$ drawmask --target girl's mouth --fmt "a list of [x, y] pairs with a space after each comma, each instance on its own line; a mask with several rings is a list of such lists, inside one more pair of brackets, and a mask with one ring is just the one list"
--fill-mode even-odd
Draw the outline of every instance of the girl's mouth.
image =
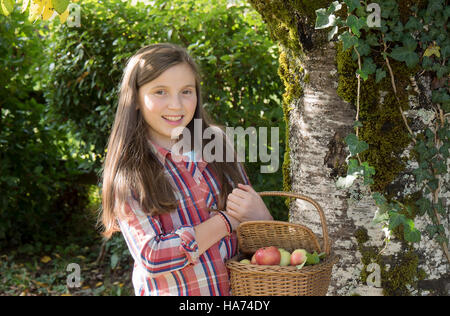
[[166, 116], [162, 116], [165, 121], [169, 124], [173, 125], [177, 125], [181, 123], [184, 116], [182, 115], [174, 116], [176, 115], [168, 115]]

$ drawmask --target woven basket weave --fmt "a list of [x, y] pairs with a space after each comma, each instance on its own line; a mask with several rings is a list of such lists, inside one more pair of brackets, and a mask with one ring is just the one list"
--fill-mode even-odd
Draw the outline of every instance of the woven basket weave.
[[[331, 251], [331, 242], [328, 236], [328, 231], [323, 210], [317, 202], [310, 198], [296, 193], [272, 191], [258, 193], [262, 196], [276, 196], [291, 197], [304, 200], [312, 204], [317, 210], [321, 220], [323, 236], [322, 247], [318, 238], [310, 229], [302, 225], [278, 221], [251, 221], [240, 224], [237, 230], [238, 245], [241, 253], [227, 261], [226, 265], [230, 273], [231, 294], [237, 296], [321, 296], [326, 295], [330, 281], [332, 269], [338, 258]], [[238, 262], [243, 259], [251, 257], [260, 247], [274, 246], [285, 249], [290, 252], [296, 249], [305, 249], [309, 252], [326, 253], [326, 258], [316, 265], [304, 266], [300, 271], [294, 266], [276, 266], [245, 264]]]

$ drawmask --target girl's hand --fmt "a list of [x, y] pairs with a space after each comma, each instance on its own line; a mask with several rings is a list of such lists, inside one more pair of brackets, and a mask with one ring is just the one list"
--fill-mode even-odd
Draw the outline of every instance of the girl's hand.
[[228, 195], [227, 202], [226, 210], [228, 214], [236, 219], [240, 222], [260, 220], [273, 220], [273, 217], [271, 215], [264, 202], [257, 192], [249, 185], [244, 185], [239, 183], [237, 188], [236, 188]]

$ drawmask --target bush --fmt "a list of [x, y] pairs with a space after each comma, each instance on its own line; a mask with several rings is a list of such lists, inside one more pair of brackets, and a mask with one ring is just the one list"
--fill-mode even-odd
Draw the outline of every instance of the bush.
[[86, 218], [85, 206], [87, 202], [87, 186], [72, 184], [79, 171], [72, 166], [77, 162], [61, 159], [64, 154], [59, 143], [69, 143], [64, 125], [48, 122], [45, 100], [40, 90], [42, 77], [38, 64], [47, 58], [43, 53], [45, 44], [37, 31], [39, 24], [31, 25], [24, 16], [15, 11], [10, 18], [0, 15], [0, 32], [1, 36], [0, 47], [0, 64], [2, 76], [0, 76], [0, 102], [1, 112], [0, 135], [0, 221], [0, 247], [10, 247], [25, 243], [39, 242], [48, 243], [64, 242], [75, 236], [84, 236], [87, 232], [86, 223], [93, 221]]

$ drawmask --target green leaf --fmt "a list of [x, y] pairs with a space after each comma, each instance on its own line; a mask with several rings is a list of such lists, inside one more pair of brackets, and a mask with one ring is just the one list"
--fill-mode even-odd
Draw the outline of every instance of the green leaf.
[[389, 229], [392, 230], [399, 226], [399, 225], [403, 225], [405, 222], [405, 216], [396, 212], [392, 211], [390, 211], [389, 214]]
[[359, 121], [355, 121], [353, 125], [354, 128], [359, 127], [363, 127], [363, 124]]
[[4, 15], [8, 16], [14, 9], [14, 0], [1, 0], [1, 8], [4, 14]]
[[322, 8], [317, 10], [316, 11], [317, 18], [316, 19], [315, 29], [323, 29], [334, 25], [334, 23], [336, 20], [336, 18], [334, 14], [330, 14], [326, 9]]
[[70, 1], [68, 0], [52, 0], [52, 2], [54, 9], [58, 12], [56, 13], [61, 14], [65, 12], [68, 6]]
[[357, 37], [352, 35], [347, 31], [343, 32], [338, 38], [339, 40], [343, 42], [343, 51], [345, 51], [350, 48], [358, 44], [358, 39]]
[[418, 54], [412, 51], [407, 47], [402, 46], [402, 47], [395, 47], [389, 55], [390, 56], [396, 60], [404, 62], [407, 64], [408, 68], [412, 68], [417, 65], [419, 61], [419, 57]]
[[436, 225], [428, 224], [426, 228], [427, 229], [425, 229], [428, 234], [430, 239], [431, 239], [435, 236], [434, 235], [438, 233], [438, 230]]
[[359, 0], [344, 0], [348, 8], [348, 13], [350, 13], [355, 9], [360, 7], [361, 5]]
[[370, 46], [366, 41], [362, 39], [358, 39], [358, 47], [357, 49], [361, 57], [362, 56], [367, 56], [370, 54], [371, 50]]
[[364, 81], [368, 80], [368, 78], [369, 74], [365, 71], [363, 69], [359, 70], [359, 69], [355, 72], [358, 74], [359, 74]]
[[346, 144], [349, 146], [349, 150], [352, 156], [354, 156], [358, 154], [363, 152], [369, 148], [369, 145], [364, 141], [360, 141], [356, 135], [354, 134], [349, 134], [345, 139]]
[[359, 38], [361, 34], [360, 31], [360, 29], [364, 27], [366, 24], [366, 22], [364, 18], [359, 18], [353, 15], [349, 15], [351, 16], [348, 16], [346, 23], [351, 29], [353, 33], [354, 34]]
[[431, 210], [432, 206], [432, 205], [431, 201], [424, 197], [421, 197], [415, 204], [419, 207], [419, 211], [418, 212], [420, 216], [422, 216], [429, 212]]
[[385, 197], [381, 193], [377, 192], [376, 192], [372, 194], [372, 198], [374, 199], [377, 206], [380, 207], [388, 203]]
[[330, 32], [328, 34], [328, 41], [331, 41], [338, 32], [338, 26], [334, 26]]
[[333, 1], [327, 11], [330, 13], [333, 13], [340, 10], [342, 8], [342, 4], [338, 1], [334, 1], [334, 3]]
[[417, 48], [417, 41], [413, 38], [411, 34], [405, 34], [402, 39], [402, 44], [403, 42], [404, 48], [405, 46], [408, 50], [413, 51]]
[[307, 265], [311, 265], [318, 264], [320, 261], [320, 259], [318, 254], [315, 250], [313, 254], [307, 253], [307, 257], [306, 261], [305, 261]]
[[381, 68], [377, 68], [376, 73], [376, 83], [378, 83], [383, 79], [386, 77], [386, 71]]
[[422, 31], [423, 27], [421, 23], [420, 23], [418, 19], [413, 16], [411, 16], [408, 21], [406, 25], [405, 24], [405, 28], [411, 31]]
[[361, 165], [363, 169], [364, 184], [366, 185], [373, 184], [374, 180], [373, 182], [372, 176], [375, 175], [376, 172], [374, 167], [370, 166], [367, 161], [365, 163], [364, 161]]
[[[420, 242], [421, 238], [421, 233], [417, 229], [413, 227], [411, 229], [410, 225], [406, 225], [404, 231], [404, 236], [405, 240], [412, 243], [419, 242]], [[411, 219], [410, 221], [412, 222]]]
[[110, 265], [112, 269], [115, 269], [119, 261], [119, 256], [115, 253], [113, 253], [110, 260]]
[[430, 171], [424, 168], [419, 168], [414, 170], [413, 169], [413, 173], [416, 177], [416, 183], [420, 185], [423, 181], [428, 180], [432, 178]]
[[374, 65], [373, 59], [369, 57], [365, 57], [363, 61], [363, 63], [362, 68], [364, 72], [370, 75], [371, 74], [375, 73], [376, 68], [377, 68], [375, 63]]
[[366, 38], [365, 42], [371, 46], [378, 46], [380, 45], [378, 41], [378, 37], [374, 34], [371, 33], [367, 35]]

